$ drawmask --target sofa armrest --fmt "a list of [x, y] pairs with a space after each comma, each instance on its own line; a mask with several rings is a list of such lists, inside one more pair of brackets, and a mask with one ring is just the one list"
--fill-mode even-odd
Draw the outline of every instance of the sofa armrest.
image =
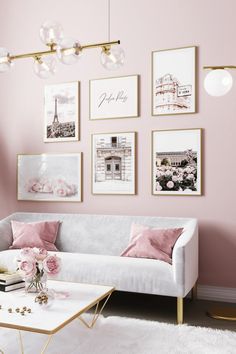
[[192, 288], [196, 282], [198, 277], [198, 225], [197, 220], [192, 220], [187, 226], [182, 234], [177, 241], [174, 247], [173, 252], [172, 260], [174, 280], [177, 285], [182, 297], [186, 296], [187, 294]]
[[1, 220], [0, 221], [0, 251], [6, 250], [11, 246], [13, 239], [11, 226], [10, 222], [11, 218], [9, 217], [6, 218]]

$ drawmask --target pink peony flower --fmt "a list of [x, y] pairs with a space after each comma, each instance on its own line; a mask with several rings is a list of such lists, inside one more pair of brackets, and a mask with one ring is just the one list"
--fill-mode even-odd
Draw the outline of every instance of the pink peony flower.
[[30, 278], [31, 278], [35, 275], [37, 270], [36, 267], [36, 263], [34, 259], [29, 257], [30, 258], [25, 258], [20, 261], [18, 265], [20, 275], [25, 279]]
[[188, 175], [187, 178], [187, 179], [191, 179], [189, 180], [194, 179], [194, 175], [192, 173]]
[[173, 172], [169, 170], [167, 170], [165, 174], [167, 176], [172, 176], [173, 174]]
[[49, 182], [45, 182], [47, 183], [43, 184], [43, 192], [46, 193], [52, 193], [53, 191], [52, 184]]
[[192, 172], [190, 167], [186, 167], [184, 171], [189, 174], [190, 173]]
[[159, 183], [158, 181], [156, 184], [156, 191], [161, 191], [162, 189], [162, 187]]
[[76, 186], [73, 184], [69, 184], [65, 181], [61, 179], [59, 179], [55, 182], [53, 190], [54, 194], [60, 197], [64, 197], [69, 196], [76, 194]]
[[55, 275], [59, 273], [61, 264], [61, 260], [55, 255], [50, 255], [46, 257], [43, 262], [43, 266], [46, 272], [51, 275]]
[[179, 179], [179, 177], [177, 176], [173, 176], [172, 179], [173, 182], [177, 182]]
[[60, 197], [65, 197], [67, 196], [67, 192], [65, 187], [63, 186], [56, 186], [58, 187], [54, 188], [54, 194]]
[[43, 261], [48, 255], [48, 253], [46, 249], [38, 248], [34, 247], [33, 249], [33, 253], [36, 260], [39, 261]]
[[170, 181], [167, 183], [167, 187], [170, 189], [172, 189], [174, 187], [174, 183], [171, 181]]
[[25, 257], [30, 258], [34, 258], [34, 253], [32, 248], [28, 247], [24, 248], [20, 250], [20, 255], [21, 259], [23, 256], [23, 258]]

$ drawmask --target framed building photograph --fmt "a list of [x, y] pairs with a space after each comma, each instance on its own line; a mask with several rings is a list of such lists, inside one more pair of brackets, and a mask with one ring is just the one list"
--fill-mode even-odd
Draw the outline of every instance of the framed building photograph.
[[45, 201], [81, 202], [82, 200], [81, 182], [82, 178], [82, 153], [66, 153], [64, 154], [49, 154], [27, 155], [18, 155], [17, 168], [17, 194], [18, 200]]
[[152, 193], [155, 195], [201, 195], [201, 141], [202, 129], [186, 129], [184, 130], [161, 130], [152, 132]]
[[196, 113], [196, 46], [188, 47], [156, 51], [152, 52], [152, 115], [170, 115], [175, 114]]
[[139, 93], [139, 84], [138, 75], [132, 75], [128, 76], [90, 80], [90, 119], [93, 120], [103, 119], [126, 118], [138, 117], [139, 115], [138, 99]]
[[79, 82], [67, 82], [69, 83], [54, 84], [45, 86], [44, 107], [44, 142], [79, 141]]
[[135, 186], [136, 170], [135, 172], [136, 144], [136, 132], [126, 132], [122, 133], [116, 133], [94, 134], [92, 136], [92, 194], [136, 194]]

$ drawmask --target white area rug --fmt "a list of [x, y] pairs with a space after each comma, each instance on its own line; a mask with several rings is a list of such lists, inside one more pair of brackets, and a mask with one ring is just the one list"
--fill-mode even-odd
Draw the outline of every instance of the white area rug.
[[[174, 325], [142, 320], [119, 317], [100, 318], [93, 329], [88, 329], [82, 325], [81, 321], [76, 320], [63, 329], [54, 336], [45, 354], [236, 354], [236, 332], [209, 329], [184, 325]], [[4, 352], [4, 354], [20, 354], [18, 336], [17, 331], [0, 328], [0, 347]], [[25, 349], [25, 354], [39, 354], [46, 340], [46, 336], [38, 334], [23, 332], [23, 338]]]

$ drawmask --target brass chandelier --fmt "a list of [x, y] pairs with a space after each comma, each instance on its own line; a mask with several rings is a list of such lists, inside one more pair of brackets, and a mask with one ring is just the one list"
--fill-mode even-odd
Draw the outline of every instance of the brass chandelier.
[[[65, 39], [62, 26], [58, 23], [53, 21], [47, 21], [40, 27], [40, 36], [41, 40], [48, 48], [48, 50], [30, 53], [15, 55], [10, 54], [6, 48], [0, 48], [0, 72], [5, 72], [9, 70], [15, 60], [29, 58], [33, 58], [34, 62], [34, 71], [41, 79], [46, 79], [55, 73], [56, 69], [57, 59], [64, 64], [70, 65], [76, 63], [85, 49], [96, 48], [101, 48], [101, 63], [106, 69], [111, 70], [117, 69], [123, 65], [125, 56], [123, 49], [119, 46], [120, 42], [119, 40], [92, 44], [82, 45], [77, 41], [66, 37]], [[109, 17], [109, 23], [110, 21], [110, 15]]]

